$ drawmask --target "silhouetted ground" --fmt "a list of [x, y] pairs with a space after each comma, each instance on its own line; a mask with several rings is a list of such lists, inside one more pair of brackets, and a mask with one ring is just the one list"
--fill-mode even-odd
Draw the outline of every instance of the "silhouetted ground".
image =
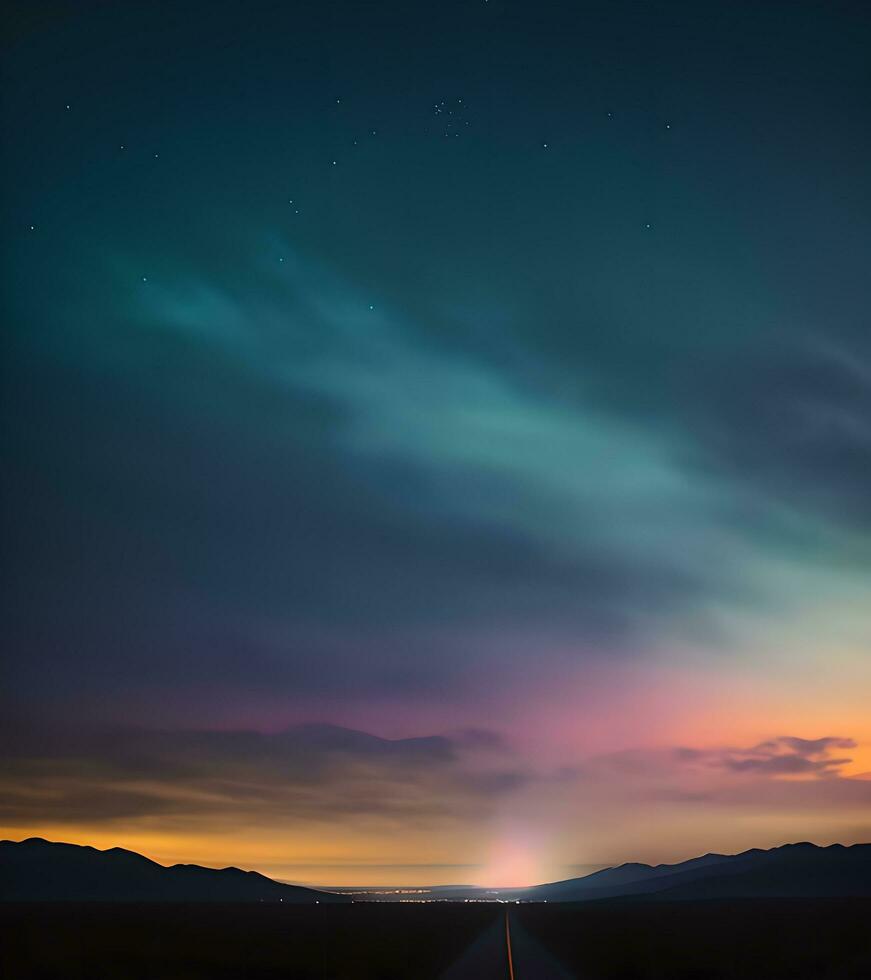
[[56, 904], [0, 905], [0, 977], [15, 980], [227, 980], [435, 980], [500, 915], [501, 907], [482, 905], [446, 905], [370, 904], [305, 906], [273, 904], [219, 905], [117, 905], [60, 903]]
[[515, 907], [520, 919], [532, 935], [555, 956], [569, 972], [582, 980], [849, 980], [871, 979], [871, 899], [799, 899], [675, 902], [624, 900], [604, 903], [525, 905]]
[[[115, 905], [62, 903], [0, 906], [0, 976], [14, 980], [305, 980], [434, 980], [469, 961], [469, 947], [483, 945], [490, 934], [496, 937], [484, 966], [500, 978], [505, 970], [503, 940], [505, 906], [476, 904], [234, 905]], [[871, 899], [689, 901], [509, 905], [514, 940], [516, 980], [543, 980], [532, 974], [548, 964], [548, 975], [588, 980], [862, 980], [871, 977]]]

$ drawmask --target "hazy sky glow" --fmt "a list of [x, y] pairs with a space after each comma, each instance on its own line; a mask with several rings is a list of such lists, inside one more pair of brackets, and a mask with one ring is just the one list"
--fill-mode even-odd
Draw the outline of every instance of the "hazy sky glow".
[[863, 4], [624, 3], [201, 3], [22, 4], [5, 51], [4, 116], [12, 138], [4, 154], [7, 322], [3, 354], [3, 655], [0, 694], [0, 834], [133, 847], [158, 860], [240, 865], [315, 884], [521, 883], [566, 877], [621, 860], [663, 861], [803, 839], [848, 843], [871, 839], [871, 348], [868, 331], [870, 21]]

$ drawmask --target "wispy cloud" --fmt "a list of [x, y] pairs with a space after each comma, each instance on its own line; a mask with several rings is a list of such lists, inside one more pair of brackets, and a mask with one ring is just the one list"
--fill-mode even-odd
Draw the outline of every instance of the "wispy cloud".
[[831, 737], [808, 739], [791, 736], [784, 736], [765, 741], [746, 749], [731, 748], [712, 750], [703, 750], [683, 748], [674, 751], [677, 759], [688, 764], [708, 766], [733, 772], [774, 776], [810, 776], [818, 778], [826, 778], [838, 776], [842, 767], [852, 761], [850, 757], [832, 755], [832, 751], [856, 748], [856, 742], [851, 738]]
[[379, 821], [401, 830], [406, 822], [436, 825], [474, 818], [485, 819], [498, 798], [522, 785], [529, 778], [505, 752], [498, 736], [482, 731], [461, 732], [456, 735], [391, 740], [331, 725], [303, 725], [273, 735], [249, 731], [153, 731], [124, 729], [56, 734], [19, 733], [10, 737], [0, 772], [0, 824], [148, 822], [158, 817], [173, 824], [202, 822], [230, 827], [237, 821], [291, 826], [298, 821], [317, 821], [326, 826], [352, 821]]

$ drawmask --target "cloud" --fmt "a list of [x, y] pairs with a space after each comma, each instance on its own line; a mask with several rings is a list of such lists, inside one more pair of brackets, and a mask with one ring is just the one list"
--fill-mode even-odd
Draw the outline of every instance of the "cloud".
[[856, 741], [850, 738], [830, 737], [824, 737], [816, 739], [805, 739], [797, 737], [784, 736], [772, 742], [761, 743], [765, 749], [777, 749], [779, 745], [786, 746], [799, 756], [808, 757], [825, 755], [832, 748], [852, 749], [857, 747]]
[[791, 736], [784, 736], [765, 741], [747, 749], [722, 749], [709, 751], [689, 750], [678, 750], [677, 757], [682, 761], [736, 772], [775, 776], [789, 776], [804, 775], [822, 778], [839, 776], [841, 768], [852, 760], [848, 757], [839, 757], [831, 755], [832, 750], [856, 748], [856, 742], [851, 738], [831, 737], [808, 739]]
[[292, 825], [302, 820], [334, 824], [349, 821], [375, 821], [401, 828], [408, 820], [423, 825], [486, 818], [496, 800], [524, 783], [529, 777], [510, 763], [496, 737], [484, 732], [390, 740], [332, 725], [301, 725], [273, 735], [249, 731], [154, 731], [123, 729], [96, 732], [10, 733], [0, 772], [0, 823], [12, 826], [49, 823], [180, 821], [234, 826], [237, 822]]
[[548, 826], [554, 839], [571, 842], [577, 854], [593, 855], [611, 852], [611, 859], [661, 861], [666, 853], [676, 859], [713, 849], [729, 853], [752, 846], [772, 846], [790, 839], [815, 836], [833, 841], [867, 839], [871, 782], [844, 774], [852, 739], [839, 737], [807, 738], [788, 736], [746, 746], [663, 746], [597, 754], [547, 774], [542, 783], [531, 783], [520, 790], [529, 827]]
[[[843, 526], [866, 540], [871, 526], [871, 495], [867, 475], [871, 470], [871, 349], [862, 333], [841, 338], [826, 336], [823, 331], [799, 331], [787, 339], [776, 352], [746, 351], [732, 371], [721, 371], [719, 379], [707, 378], [713, 387], [702, 402], [693, 427], [706, 446], [709, 455], [733, 479], [752, 483], [771, 496], [830, 523]], [[740, 371], [742, 385], [733, 386], [725, 379]]]
[[[464, 602], [443, 582], [427, 584], [445, 592], [453, 615], [471, 602], [473, 617], [487, 611], [509, 619], [516, 611], [528, 621], [561, 620], [566, 630], [622, 648], [688, 610], [703, 618], [707, 603], [757, 607], [782, 600], [798, 587], [783, 560], [775, 576], [771, 567], [798, 545], [822, 581], [830, 574], [818, 561], [830, 538], [809, 516], [787, 510], [732, 465], [729, 447], [704, 428], [706, 418], [728, 424], [730, 406], [740, 407], [733, 385], [716, 400], [707, 396], [688, 417], [666, 413], [669, 424], [650, 425], [650, 417], [603, 407], [584, 371], [567, 398], [554, 376], [537, 379], [510, 360], [488, 357], [432, 334], [431, 325], [411, 321], [400, 309], [371, 309], [363, 295], [321, 266], [300, 259], [282, 242], [280, 251], [291, 254], [280, 281], [270, 273], [257, 297], [191, 281], [174, 290], [153, 291], [143, 329], [171, 337], [192, 337], [203, 350], [237, 364], [291, 409], [308, 400], [321, 407], [331, 424], [320, 436], [367, 495], [368, 523], [386, 507], [413, 531], [412, 548], [427, 548], [431, 535], [448, 533], [466, 562]], [[488, 555], [486, 581], [476, 575], [475, 553]], [[751, 377], [760, 370], [752, 351], [742, 347]], [[288, 421], [280, 411], [270, 423], [280, 430]], [[415, 568], [426, 571], [426, 557], [415, 553]], [[742, 424], [754, 439], [764, 426]], [[605, 378], [616, 365], [602, 364]], [[411, 615], [426, 618], [418, 606]]]
[[761, 812], [773, 808], [794, 814], [871, 801], [871, 785], [843, 774], [843, 768], [853, 760], [843, 752], [858, 745], [852, 738], [838, 737], [805, 738], [793, 736], [778, 736], [747, 747], [680, 747], [650, 749], [633, 749], [594, 756], [573, 767], [561, 769], [555, 776], [557, 783], [592, 792], [603, 806], [653, 805], [657, 802], [694, 805], [758, 807]]
[[679, 746], [672, 749], [644, 750], [630, 750], [604, 755], [591, 760], [586, 770], [582, 766], [580, 771], [609, 771], [629, 776], [660, 778], [665, 775], [679, 778], [681, 774], [720, 773], [775, 779], [782, 776], [806, 776], [819, 779], [839, 777], [843, 768], [852, 758], [833, 754], [837, 750], [848, 750], [858, 746], [854, 739], [841, 737], [825, 737], [810, 739], [793, 736], [779, 736], [745, 748], [739, 747], [702, 748]]
[[[535, 669], [553, 675], [572, 662], [647, 657], [691, 645], [696, 656], [752, 649], [763, 625], [807, 614], [809, 594], [821, 621], [867, 631], [867, 618], [852, 597], [865, 594], [864, 538], [844, 538], [826, 510], [786, 505], [757, 467], [740, 465], [747, 442], [762, 438], [743, 407], [745, 376], [752, 398], [773, 398], [747, 333], [727, 379], [709, 378], [663, 324], [661, 351], [640, 319], [629, 338], [645, 356], [626, 364], [626, 348], [593, 331], [602, 349], [579, 349], [576, 333], [556, 332], [543, 352], [538, 321], [479, 328], [484, 344], [386, 301], [375, 308], [353, 283], [275, 241], [286, 261], [280, 269], [238, 256], [247, 274], [223, 277], [180, 263], [176, 278], [150, 284], [134, 304], [97, 310], [85, 330], [78, 319], [36, 336], [9, 393], [20, 431], [9, 473], [10, 563], [21, 570], [7, 594], [9, 663], [14, 689], [52, 715], [71, 712], [67, 691], [75, 683], [78, 704], [114, 721], [134, 711], [147, 724], [150, 699], [204, 724], [251, 724], [259, 705], [316, 699], [475, 697], [481, 674], [496, 670], [508, 685]], [[650, 389], [666, 352], [682, 398]], [[829, 356], [824, 371], [848, 370]], [[851, 383], [864, 384], [854, 356]], [[811, 465], [807, 485], [826, 476]]]

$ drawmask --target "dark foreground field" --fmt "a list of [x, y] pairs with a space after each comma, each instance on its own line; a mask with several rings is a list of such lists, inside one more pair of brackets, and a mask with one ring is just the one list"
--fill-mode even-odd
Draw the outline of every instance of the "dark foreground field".
[[0, 977], [48, 980], [99, 980], [105, 978], [128, 980], [321, 980], [337, 978], [400, 980], [437, 977], [499, 913], [492, 907], [480, 905], [374, 905], [196, 904], [107, 905], [67, 904], [0, 906]]
[[[506, 907], [467, 904], [314, 906], [249, 905], [0, 905], [0, 976], [14, 980], [102, 980], [279, 980], [436, 980], [485, 934], [499, 935]], [[532, 937], [562, 965], [565, 974], [583, 980], [862, 980], [871, 977], [871, 900], [813, 900], [508, 906], [515, 935]], [[492, 959], [473, 980], [508, 976], [497, 940]], [[524, 973], [516, 961], [516, 980], [536, 980], [534, 965]]]
[[684, 902], [614, 902], [577, 905], [522, 905], [520, 918], [528, 930], [579, 980], [796, 980], [867, 980], [871, 977], [871, 899], [781, 899]]

